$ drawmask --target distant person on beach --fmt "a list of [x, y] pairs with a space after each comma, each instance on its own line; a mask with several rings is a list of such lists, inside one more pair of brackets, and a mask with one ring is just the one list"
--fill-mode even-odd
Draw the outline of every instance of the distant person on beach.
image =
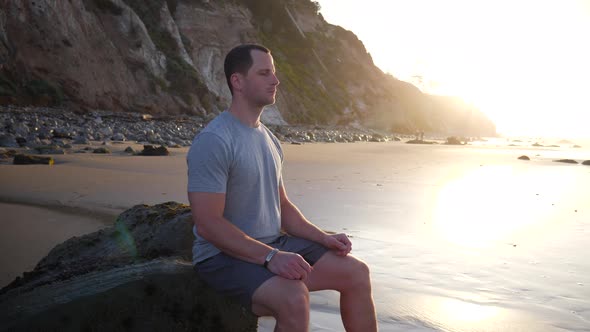
[[225, 57], [224, 70], [232, 98], [231, 107], [219, 115], [195, 138], [187, 156], [188, 170], [188, 193], [194, 224], [193, 264], [200, 277], [219, 293], [234, 297], [257, 316], [274, 316], [277, 320], [275, 331], [307, 331], [309, 326], [309, 291], [332, 289], [340, 292], [340, 310], [346, 331], [376, 331], [376, 317], [372, 295], [369, 270], [366, 264], [350, 255], [351, 243], [345, 234], [328, 234], [309, 222], [287, 196], [282, 179], [283, 152], [279, 141], [259, 119], [265, 106], [274, 104], [279, 83], [270, 51], [263, 46], [248, 44], [233, 48]]

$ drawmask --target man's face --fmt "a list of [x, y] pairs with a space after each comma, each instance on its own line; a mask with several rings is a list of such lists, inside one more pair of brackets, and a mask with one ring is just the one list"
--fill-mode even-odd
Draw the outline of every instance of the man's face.
[[275, 69], [272, 56], [270, 54], [257, 50], [252, 50], [251, 55], [253, 63], [246, 76], [244, 76], [242, 93], [252, 104], [258, 107], [262, 107], [274, 104], [278, 84], [280, 83], [275, 74]]

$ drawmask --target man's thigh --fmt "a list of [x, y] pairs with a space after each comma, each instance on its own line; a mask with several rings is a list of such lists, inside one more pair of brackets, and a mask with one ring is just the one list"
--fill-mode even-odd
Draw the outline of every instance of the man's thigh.
[[327, 289], [340, 291], [349, 287], [352, 282], [368, 275], [368, 269], [365, 263], [351, 255], [343, 256], [339, 256], [333, 251], [327, 251], [316, 263], [313, 267], [313, 270], [304, 281], [309, 291], [327, 290]]
[[[265, 283], [274, 277], [280, 278], [262, 266], [237, 259], [223, 253], [221, 253], [201, 263], [197, 263], [195, 269], [201, 278], [214, 289], [221, 294], [235, 298], [248, 309], [252, 310], [252, 301], [254, 293]], [[314, 242], [300, 238], [287, 235], [283, 235], [275, 241], [267, 244], [280, 250], [298, 253], [313, 267], [319, 259], [324, 256], [328, 249]], [[283, 282], [272, 282], [271, 292], [261, 292], [264, 294], [268, 293], [270, 301], [275, 293], [274, 291], [275, 285], [283, 285]], [[285, 291], [291, 290], [288, 282]]]
[[265, 282], [275, 276], [274, 274], [262, 266], [237, 259], [223, 253], [217, 255], [201, 263], [197, 263], [195, 269], [200, 277], [212, 288], [220, 294], [231, 297], [235, 299], [248, 309], [252, 309], [252, 296], [256, 290]]

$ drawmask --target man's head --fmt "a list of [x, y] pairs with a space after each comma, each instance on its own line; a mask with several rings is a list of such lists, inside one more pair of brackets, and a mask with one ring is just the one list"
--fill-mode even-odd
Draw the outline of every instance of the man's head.
[[251, 44], [245, 44], [233, 48], [227, 55], [224, 62], [224, 69], [228, 86], [233, 97], [238, 91], [240, 95], [257, 103], [266, 105], [273, 104], [277, 86], [279, 82], [275, 75], [275, 70], [273, 60], [269, 50], [261, 45]]

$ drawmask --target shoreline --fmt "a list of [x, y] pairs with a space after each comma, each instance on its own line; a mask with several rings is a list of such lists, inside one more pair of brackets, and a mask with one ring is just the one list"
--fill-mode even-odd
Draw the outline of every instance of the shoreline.
[[125, 210], [118, 211], [114, 213], [108, 213], [105, 209], [76, 206], [57, 204], [52, 204], [48, 202], [19, 200], [4, 196], [5, 197], [0, 196], [0, 204], [17, 205], [24, 207], [28, 207], [41, 208], [55, 212], [72, 216], [76, 216], [91, 219], [93, 219], [102, 223], [106, 226], [109, 226], [113, 224], [117, 216]]

